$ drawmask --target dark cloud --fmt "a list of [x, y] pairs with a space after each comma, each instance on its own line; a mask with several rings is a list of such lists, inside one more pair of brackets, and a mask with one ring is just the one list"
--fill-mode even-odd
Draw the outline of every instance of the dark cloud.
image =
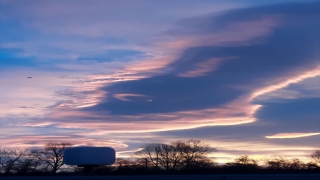
[[[108, 94], [108, 98], [103, 101], [99, 104], [86, 110], [93, 110], [106, 111], [112, 114], [129, 115], [152, 113], [156, 113], [175, 112], [185, 110], [194, 110], [217, 107], [227, 103], [244, 94], [250, 93], [250, 89], [246, 88], [235, 88], [238, 87], [261, 87], [270, 85], [271, 81], [279, 77], [286, 77], [294, 74], [297, 69], [306, 70], [318, 62], [317, 57], [319, 57], [318, 51], [320, 38], [319, 34], [320, 30], [318, 3], [312, 3], [310, 4], [286, 4], [235, 10], [229, 11], [219, 16], [208, 16], [196, 19], [192, 21], [185, 21], [183, 26], [196, 29], [195, 31], [185, 32], [181, 32], [191, 36], [200, 34], [215, 33], [217, 30], [225, 28], [228, 24], [253, 20], [258, 20], [264, 17], [278, 15], [283, 19], [279, 27], [275, 27], [271, 33], [267, 36], [263, 35], [250, 40], [250, 43], [242, 45], [229, 43], [230, 44], [191, 47], [185, 50], [181, 57], [167, 67], [174, 70], [170, 73], [165, 75], [127, 82], [122, 82], [103, 88]], [[179, 77], [179, 74], [190, 71], [195, 68], [198, 63], [204, 62], [212, 58], [227, 58], [229, 57], [235, 57], [218, 63], [218, 68], [210, 72], [206, 72], [205, 76], [191, 77]], [[142, 94], [146, 97], [130, 97], [130, 101], [124, 101], [114, 98], [114, 94]], [[258, 27], [248, 27], [248, 31], [251, 28], [260, 28]]]
[[320, 6], [318, 2], [310, 2], [306, 3], [287, 3], [256, 7], [248, 7], [240, 9], [233, 9], [218, 13], [197, 17], [181, 20], [178, 24], [178, 26], [167, 31], [165, 34], [179, 36], [199, 34], [216, 32], [227, 27], [230, 23], [247, 21], [250, 20], [258, 20], [262, 17], [266, 15], [284, 15], [288, 18], [287, 20], [295, 23], [303, 19], [309, 21], [318, 19], [319, 13], [319, 6]]
[[[111, 110], [112, 113], [117, 114], [136, 114], [148, 112], [148, 113], [167, 112], [172, 112], [190, 109], [202, 109], [208, 107], [225, 103], [235, 98], [239, 92], [239, 91], [220, 84], [219, 80], [214, 80], [207, 76], [200, 78], [184, 78], [171, 75], [161, 76], [135, 81], [120, 83], [105, 89], [111, 94], [124, 94], [128, 93], [145, 95], [148, 98], [142, 97], [131, 97], [132, 101], [121, 101], [113, 97], [109, 98], [107, 103], [98, 105], [93, 109], [99, 108], [107, 110]], [[151, 102], [147, 100], [152, 100]]]
[[25, 109], [33, 109], [34, 107], [25, 106], [21, 106], [18, 108]]
[[285, 102], [271, 102], [263, 104], [263, 108], [258, 111], [255, 116], [259, 119], [266, 121], [275, 123], [280, 126], [286, 131], [295, 132], [305, 131], [318, 132], [320, 128], [319, 120], [320, 114], [320, 98], [313, 98], [311, 99], [301, 99], [289, 100]]

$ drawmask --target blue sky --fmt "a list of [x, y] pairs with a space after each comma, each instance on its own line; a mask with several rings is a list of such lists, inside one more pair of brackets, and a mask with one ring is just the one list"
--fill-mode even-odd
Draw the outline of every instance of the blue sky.
[[166, 1], [123, 0], [117, 1], [71, 1], [14, 1], [0, 0], [0, 60], [0, 121], [1, 125], [0, 140], [3, 147], [39, 147], [48, 142], [70, 142], [76, 145], [110, 146], [116, 149], [119, 156], [127, 157], [143, 144], [155, 142], [168, 142], [178, 140], [199, 139], [219, 150], [211, 155], [221, 162], [225, 162], [239, 155], [249, 155], [256, 158], [275, 155], [305, 159], [314, 151], [320, 148], [320, 51], [319, 1], [231, 1], [184, 1], [180, 0]]

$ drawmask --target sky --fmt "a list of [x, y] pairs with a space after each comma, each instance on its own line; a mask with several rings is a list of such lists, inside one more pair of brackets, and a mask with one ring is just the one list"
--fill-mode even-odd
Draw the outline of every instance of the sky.
[[38, 148], [49, 142], [70, 142], [77, 146], [107, 146], [115, 148], [118, 157], [129, 157], [142, 146], [149, 143], [168, 143], [179, 140], [198, 139], [218, 150], [209, 155], [221, 163], [230, 161], [240, 155], [247, 155], [258, 159], [275, 155], [306, 160], [316, 150], [320, 148], [320, 1], [306, 0], [271, 0], [265, 1], [243, 0], [178, 0], [158, 1], [136, 0], [73, 0], [64, 1], [48, 0], [0, 0], [0, 147]]

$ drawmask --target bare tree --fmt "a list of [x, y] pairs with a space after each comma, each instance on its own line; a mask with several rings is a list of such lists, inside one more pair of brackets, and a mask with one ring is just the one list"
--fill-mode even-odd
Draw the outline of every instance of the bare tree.
[[135, 153], [136, 157], [138, 157], [140, 164], [144, 164], [144, 167], [149, 167], [162, 168], [166, 170], [172, 169], [176, 169], [181, 163], [181, 154], [179, 150], [177, 148], [178, 143], [174, 143], [170, 144], [148, 144], [144, 146], [142, 150]]
[[192, 139], [185, 142], [180, 142], [178, 147], [177, 148], [180, 152], [182, 158], [182, 162], [184, 169], [188, 169], [190, 168], [205, 158], [204, 158], [208, 153], [216, 151], [217, 150], [213, 148], [206, 144], [200, 142], [202, 141], [198, 140], [196, 140]]
[[36, 155], [36, 157], [45, 163], [47, 168], [51, 169], [51, 173], [56, 173], [58, 169], [60, 169], [63, 164], [63, 156], [64, 150], [72, 146], [72, 144], [70, 143], [48, 143], [47, 145], [46, 143], [44, 150], [42, 151], [34, 152]]
[[288, 168], [296, 170], [300, 169], [304, 169], [306, 166], [306, 164], [302, 161], [296, 158], [292, 158], [294, 159], [289, 160], [289, 164]]
[[118, 167], [116, 168], [119, 169], [127, 168], [133, 165], [134, 164], [131, 160], [123, 158], [117, 158], [116, 162], [113, 164]]
[[152, 166], [158, 169], [159, 168], [167, 170], [186, 169], [197, 166], [202, 165], [208, 165], [209, 159], [205, 157], [208, 153], [215, 150], [207, 145], [202, 143], [198, 140], [188, 140], [190, 141], [183, 142], [179, 141], [168, 144], [161, 143], [157, 144], [148, 144], [143, 147], [143, 149], [135, 153], [136, 158], [140, 159], [140, 162], [145, 161], [146, 167], [150, 164]]
[[265, 165], [267, 168], [274, 169], [288, 169], [290, 166], [290, 162], [286, 159], [280, 156], [274, 156], [270, 158], [265, 160]]
[[40, 159], [38, 159], [36, 155], [33, 151], [34, 150], [27, 150], [24, 156], [21, 158], [16, 167], [17, 172], [20, 173], [26, 174], [27, 173], [32, 173], [36, 171], [38, 167], [39, 167], [44, 164], [43, 163]]
[[311, 156], [312, 160], [317, 164], [320, 166], [320, 150], [318, 150], [314, 152]]
[[138, 157], [144, 159], [153, 166], [157, 168], [159, 168], [160, 153], [161, 149], [161, 144], [148, 144], [144, 146], [143, 149], [135, 153], [136, 157]]
[[235, 159], [234, 162], [238, 164], [249, 165], [253, 164], [256, 165], [257, 163], [258, 162], [254, 159], [253, 159], [246, 155], [242, 155], [244, 156], [241, 156]]
[[18, 149], [12, 148], [14, 149], [4, 149], [0, 150], [0, 164], [5, 174], [9, 174], [12, 169], [17, 165], [19, 161], [25, 154], [27, 150], [22, 149]]
[[133, 165], [135, 167], [140, 167], [140, 168], [142, 167], [147, 169], [148, 168], [152, 166], [152, 165], [149, 160], [148, 158], [135, 154], [134, 153], [133, 158], [135, 158], [135, 162], [134, 160]]
[[37, 159], [30, 158], [26, 158], [24, 159], [20, 159], [22, 160], [18, 163], [17, 167], [17, 171], [20, 173], [26, 174], [27, 173], [32, 173], [36, 171], [37, 167], [39, 167], [41, 165], [41, 161]]
[[230, 166], [245, 167], [250, 168], [254, 168], [258, 167], [258, 161], [254, 159], [253, 159], [246, 155], [241, 155], [243, 156], [240, 156], [233, 161], [235, 162], [228, 163], [225, 165]]
[[181, 162], [181, 156], [180, 152], [177, 147], [177, 143], [173, 142], [175, 143], [167, 144], [161, 144], [160, 147], [161, 148], [160, 153], [160, 157], [159, 162], [161, 166], [162, 167], [166, 170], [174, 170], [180, 167]]

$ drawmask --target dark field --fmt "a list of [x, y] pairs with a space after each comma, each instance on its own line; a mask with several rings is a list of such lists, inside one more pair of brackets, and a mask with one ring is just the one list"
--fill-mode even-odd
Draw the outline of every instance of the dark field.
[[153, 176], [149, 175], [143, 176], [45, 176], [39, 177], [31, 176], [9, 177], [1, 177], [2, 180], [59, 180], [320, 180], [320, 174], [287, 174], [289, 175], [283, 174], [279, 175], [278, 173], [274, 175], [161, 175]]

